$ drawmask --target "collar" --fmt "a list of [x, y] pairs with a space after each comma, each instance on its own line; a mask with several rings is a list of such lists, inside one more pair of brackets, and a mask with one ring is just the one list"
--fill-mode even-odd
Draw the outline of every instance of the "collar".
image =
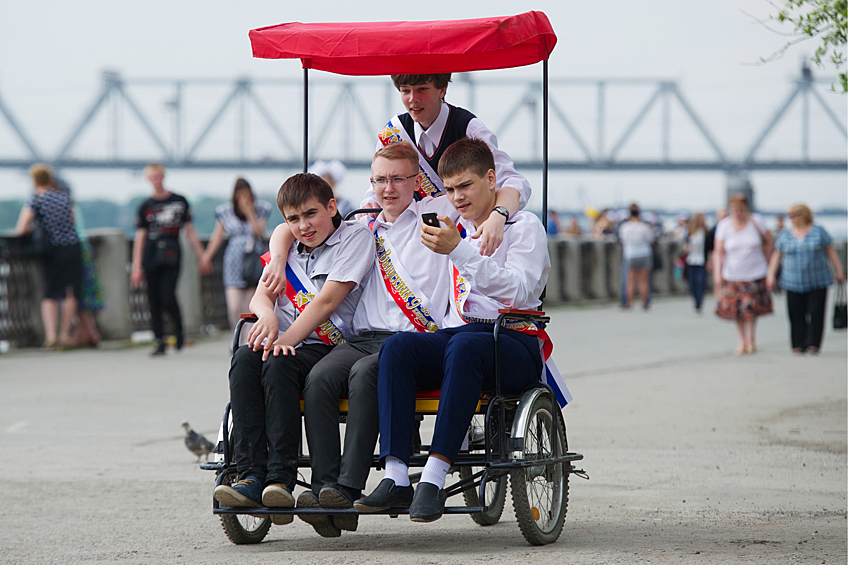
[[[312, 252], [324, 246], [331, 246], [339, 243], [341, 239], [341, 234], [347, 227], [346, 222], [342, 221], [336, 229], [323, 243], [312, 250]], [[304, 253], [305, 245], [302, 243], [296, 240], [295, 247], [296, 253], [300, 254]]]
[[388, 222], [381, 210], [374, 222], [373, 229], [380, 227], [386, 227], [387, 230], [393, 225], [399, 222], [406, 215], [410, 214], [417, 216], [416, 202], [414, 199], [409, 205], [397, 218], [394, 222]]
[[421, 135], [426, 132], [427, 136], [437, 150], [438, 149], [446, 126], [450, 110], [447, 103], [442, 102], [440, 112], [437, 118], [431, 126], [425, 131], [418, 122], [414, 122], [414, 130], [416, 145], [420, 142]]

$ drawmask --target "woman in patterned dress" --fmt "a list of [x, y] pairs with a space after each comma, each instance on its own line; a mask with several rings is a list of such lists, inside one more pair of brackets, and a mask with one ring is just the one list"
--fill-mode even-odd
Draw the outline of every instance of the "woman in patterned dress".
[[[43, 259], [43, 299], [41, 303], [41, 312], [45, 337], [44, 348], [67, 347], [71, 345], [70, 333], [72, 322], [76, 315], [82, 286], [82, 257], [80, 241], [75, 228], [73, 204], [69, 195], [57, 189], [50, 166], [37, 164], [29, 170], [34, 182], [35, 193], [24, 205], [17, 222], [16, 234], [23, 235], [31, 231], [36, 220], [46, 231], [50, 245]], [[61, 326], [60, 321], [59, 302], [61, 302]]]
[[242, 276], [242, 268], [244, 253], [255, 250], [261, 252], [265, 250], [264, 231], [271, 208], [270, 203], [256, 200], [249, 184], [245, 179], [240, 178], [236, 181], [231, 201], [216, 207], [216, 224], [201, 261], [201, 267], [211, 268], [211, 261], [223, 241], [224, 233], [229, 234], [229, 242], [224, 254], [224, 270], [223, 274], [229, 325], [234, 328], [240, 314], [249, 311], [249, 302], [255, 290], [254, 286], [249, 286]]
[[843, 266], [832, 244], [832, 238], [822, 227], [814, 224], [812, 211], [805, 204], [796, 204], [789, 208], [788, 213], [792, 228], [782, 230], [779, 234], [770, 261], [766, 284], [770, 291], [776, 287], [778, 269], [780, 269], [780, 285], [786, 292], [788, 314], [790, 321], [790, 336], [793, 353], [799, 355], [805, 352], [817, 354], [820, 350], [824, 327], [827, 287], [833, 282], [828, 260], [833, 268], [837, 282], [845, 282]]
[[715, 234], [714, 261], [714, 287], [718, 294], [718, 305], [716, 314], [723, 319], [736, 322], [739, 339], [736, 355], [751, 354], [756, 352], [755, 334], [757, 317], [773, 312], [770, 294], [766, 287], [767, 259], [771, 252], [774, 241], [761, 216], [751, 213], [748, 199], [742, 194], [735, 194], [729, 199], [730, 215], [718, 223]]

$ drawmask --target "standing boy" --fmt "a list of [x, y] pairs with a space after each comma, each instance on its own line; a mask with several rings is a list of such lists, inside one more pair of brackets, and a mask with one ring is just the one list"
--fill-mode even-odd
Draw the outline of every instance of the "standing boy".
[[[550, 267], [545, 231], [537, 217], [529, 212], [518, 212], [511, 217], [504, 230], [504, 241], [490, 258], [478, 253], [479, 241], [463, 236], [449, 216], [437, 218], [447, 227], [423, 226], [423, 243], [438, 256], [449, 258], [451, 275], [446, 284], [446, 291], [452, 293], [451, 303], [444, 329], [429, 334], [400, 333], [386, 340], [380, 352], [378, 381], [380, 454], [386, 469], [386, 477], [370, 495], [354, 503], [359, 511], [375, 511], [393, 507], [410, 507], [410, 517], [415, 521], [431, 521], [440, 517], [444, 507], [443, 487], [448, 470], [458, 453], [482, 389], [493, 389], [494, 346], [492, 336], [493, 322], [500, 308], [533, 309], [540, 305], [539, 297], [545, 285]], [[494, 204], [496, 180], [494, 159], [487, 145], [477, 139], [462, 139], [451, 145], [441, 158], [439, 170], [449, 200], [461, 215], [460, 225], [468, 235], [479, 229]], [[500, 334], [499, 355], [502, 392], [506, 394], [519, 392], [540, 378], [543, 367], [538, 337], [510, 329], [504, 329]], [[414, 495], [408, 476], [408, 465], [412, 450], [416, 389], [442, 388], [441, 398], [429, 457]]]
[[[233, 487], [222, 485], [215, 488], [215, 497], [222, 505], [240, 507], [294, 507], [292, 492], [297, 476], [298, 445], [301, 435], [299, 398], [311, 368], [337, 345], [350, 338], [353, 314], [362, 293], [362, 286], [374, 264], [374, 247], [370, 232], [362, 225], [344, 223], [338, 215], [332, 190], [324, 180], [313, 174], [297, 174], [286, 180], [278, 193], [278, 205], [296, 240], [288, 250], [286, 293], [278, 297], [260, 283], [250, 304], [251, 309], [259, 318], [248, 335], [248, 344], [239, 348], [233, 356], [230, 378], [235, 457], [240, 479]], [[283, 524], [291, 522], [291, 515], [274, 515], [274, 523]]]
[[151, 164], [145, 167], [144, 172], [153, 189], [153, 195], [140, 205], [136, 225], [137, 229], [133, 246], [130, 281], [133, 286], [138, 286], [145, 277], [147, 284], [148, 303], [156, 346], [152, 355], [157, 356], [165, 354], [163, 313], [167, 313], [175, 324], [176, 338], [176, 349], [181, 349], [185, 339], [180, 309], [176, 296], [176, 288], [181, 264], [180, 227], [184, 228], [189, 241], [198, 258], [203, 257], [203, 247], [191, 220], [192, 218], [187, 199], [164, 188], [165, 168], [160, 164]]

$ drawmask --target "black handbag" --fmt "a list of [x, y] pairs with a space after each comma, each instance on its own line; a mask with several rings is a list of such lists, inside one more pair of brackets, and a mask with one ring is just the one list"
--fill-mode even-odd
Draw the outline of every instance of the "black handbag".
[[174, 268], [179, 267], [181, 255], [179, 240], [170, 238], [163, 238], [154, 241], [154, 249], [151, 261], [151, 270], [162, 268]]
[[242, 276], [248, 288], [257, 286], [264, 270], [261, 261], [261, 253], [254, 248], [252, 251], [247, 251], [243, 254], [242, 263]]
[[848, 326], [848, 302], [846, 299], [846, 289], [844, 283], [838, 283], [837, 288], [837, 292], [834, 306], [833, 321], [833, 327], [835, 330], [840, 329], [846, 329]]

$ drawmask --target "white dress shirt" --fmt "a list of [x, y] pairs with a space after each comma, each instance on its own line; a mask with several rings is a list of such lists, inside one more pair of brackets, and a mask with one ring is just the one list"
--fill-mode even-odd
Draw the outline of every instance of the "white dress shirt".
[[[540, 220], [530, 212], [520, 211], [512, 216], [504, 229], [504, 240], [492, 256], [486, 257], [479, 254], [479, 240], [470, 239], [475, 230], [471, 222], [462, 222], [467, 232], [466, 237], [449, 255], [450, 260], [472, 288], [464, 305], [464, 312], [470, 315], [492, 313], [491, 301], [481, 300], [481, 296], [498, 301], [500, 308], [535, 309], [541, 304], [540, 296], [546, 284], [551, 265], [548, 253], [546, 234]], [[452, 301], [444, 327], [460, 326], [465, 323], [459, 315]], [[451, 302], [453, 299], [453, 281], [451, 280]]]
[[[499, 149], [497, 139], [494, 133], [486, 127], [480, 119], [475, 117], [468, 124], [466, 131], [466, 137], [482, 140], [491, 148], [494, 157], [497, 188], [507, 186], [518, 190], [520, 194], [519, 207], [523, 209], [527, 204], [531, 196], [532, 191], [529, 181], [522, 175], [516, 171], [513, 162], [507, 153]], [[419, 145], [419, 150], [429, 151], [428, 157], [435, 153], [442, 138], [449, 114], [449, 107], [443, 101], [439, 115], [434, 123], [426, 130], [422, 129], [418, 122], [414, 123], [415, 142]], [[362, 204], [376, 201], [373, 189], [370, 185]], [[378, 140], [375, 152], [382, 148], [383, 144]], [[422, 145], [422, 137], [426, 139]], [[424, 147], [429, 144], [430, 148]]]
[[[427, 299], [431, 308], [430, 315], [440, 328], [449, 303], [451, 291], [448, 256], [434, 253], [421, 242], [421, 214], [433, 212], [456, 221], [458, 214], [446, 197], [427, 197], [420, 201], [415, 201], [392, 223], [386, 222], [382, 211], [376, 218], [374, 228], [383, 227], [388, 228], [384, 234], [393, 248], [392, 258], [399, 261], [417, 288]], [[353, 317], [353, 333], [358, 334], [368, 331], [417, 331], [413, 325], [397, 305], [387, 289], [379, 267], [375, 259], [375, 266], [367, 282]]]

